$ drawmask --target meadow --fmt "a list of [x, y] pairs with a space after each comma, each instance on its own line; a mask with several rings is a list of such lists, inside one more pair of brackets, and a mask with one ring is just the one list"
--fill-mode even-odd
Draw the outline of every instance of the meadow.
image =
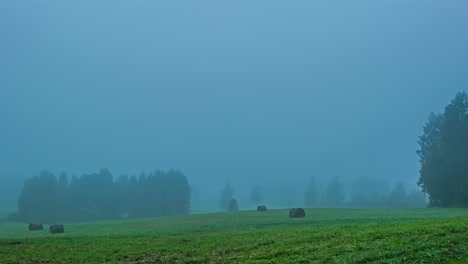
[[347, 209], [306, 209], [307, 216], [302, 219], [289, 219], [287, 210], [270, 210], [266, 212], [246, 211], [226, 213], [216, 213], [145, 219], [65, 224], [65, 234], [49, 234], [47, 224], [44, 231], [27, 232], [27, 224], [4, 222], [0, 225], [0, 264], [21, 263], [116, 263], [120, 264], [169, 263], [468, 263], [468, 209], [399, 209], [391, 210]]

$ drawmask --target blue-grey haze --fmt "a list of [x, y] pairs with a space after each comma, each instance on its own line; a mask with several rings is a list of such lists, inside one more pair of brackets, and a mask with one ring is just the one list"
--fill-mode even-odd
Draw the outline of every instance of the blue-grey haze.
[[24, 1], [0, 0], [0, 191], [16, 195], [23, 179], [35, 175], [42, 169], [81, 175], [107, 167], [116, 175], [175, 168], [182, 170], [201, 192], [216, 196], [226, 182], [231, 182], [239, 194], [248, 192], [254, 183], [270, 186], [277, 184], [286, 185], [297, 179], [302, 189], [311, 175], [317, 176], [321, 185], [337, 173], [345, 182], [361, 176], [385, 179], [390, 185], [399, 180], [414, 188], [418, 175], [417, 139], [430, 112], [441, 112], [456, 92], [468, 88], [468, 1], [405, 0], [323, 1], [298, 0], [294, 1], [181, 1], [90, 1]]

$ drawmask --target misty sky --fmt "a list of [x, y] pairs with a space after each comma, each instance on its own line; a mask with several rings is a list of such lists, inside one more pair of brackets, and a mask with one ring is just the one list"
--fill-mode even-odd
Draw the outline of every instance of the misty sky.
[[468, 88], [468, 1], [324, 1], [253, 1], [249, 0], [233, 1], [24, 1], [0, 0], [0, 183], [16, 177], [30, 177], [45, 169], [79, 175], [107, 167], [116, 175], [161, 169], [180, 168], [192, 182], [201, 185], [210, 178], [220, 189], [225, 182], [262, 182], [271, 179], [291, 179], [313, 175], [320, 177], [380, 177], [414, 183], [418, 176], [417, 140], [430, 112], [441, 112], [457, 92]]

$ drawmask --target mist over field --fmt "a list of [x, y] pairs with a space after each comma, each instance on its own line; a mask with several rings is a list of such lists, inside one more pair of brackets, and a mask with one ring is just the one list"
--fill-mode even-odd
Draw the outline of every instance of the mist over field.
[[[313, 176], [322, 193], [337, 174], [346, 194], [359, 193], [359, 179], [365, 178], [376, 184], [365, 188], [387, 195], [401, 181], [408, 192], [419, 188], [416, 183], [419, 175], [418, 139], [431, 112], [441, 112], [458, 91], [468, 88], [468, 15], [468, 2], [416, 1], [265, 1], [53, 1], [0, 1], [0, 210], [14, 210], [24, 181], [46, 169], [57, 175], [65, 170], [69, 178], [97, 172], [107, 167], [115, 179], [122, 175], [138, 175], [142, 172], [177, 169], [187, 176], [192, 192], [192, 201], [217, 205], [221, 192], [227, 183], [232, 184], [241, 209], [245, 205], [255, 184], [262, 186], [263, 202], [285, 207], [302, 204], [305, 189]], [[289, 197], [290, 201], [277, 201], [278, 196]]]

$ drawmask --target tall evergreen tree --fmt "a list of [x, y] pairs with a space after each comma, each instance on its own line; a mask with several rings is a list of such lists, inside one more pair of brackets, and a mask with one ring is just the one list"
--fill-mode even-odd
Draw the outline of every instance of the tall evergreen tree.
[[308, 185], [304, 195], [304, 203], [306, 207], [312, 207], [317, 205], [318, 204], [318, 200], [319, 194], [316, 184], [315, 177], [311, 177]]
[[229, 201], [228, 206], [227, 210], [230, 212], [237, 211], [238, 211], [238, 207], [237, 200], [233, 198]]
[[345, 198], [345, 194], [341, 183], [338, 176], [334, 176], [336, 177], [333, 177], [328, 186], [326, 190], [326, 202], [328, 206], [335, 207], [340, 207], [344, 205]]
[[231, 199], [233, 199], [234, 191], [233, 187], [229, 184], [231, 183], [226, 183], [226, 184], [220, 195], [220, 205], [223, 210], [227, 210]]
[[428, 195], [431, 206], [455, 207], [468, 207], [468, 98], [466, 92], [459, 92], [455, 97], [450, 104], [446, 106], [443, 114], [431, 114], [428, 121], [424, 127], [424, 133], [419, 139], [420, 148], [417, 152], [420, 158], [420, 175], [418, 183], [421, 187], [423, 192]]
[[69, 199], [67, 191], [69, 186], [68, 178], [65, 172], [62, 172], [59, 176], [58, 182], [57, 185], [58, 197], [59, 197], [57, 212], [57, 220], [62, 221], [66, 219], [67, 219], [68, 212], [67, 205], [69, 203]]

